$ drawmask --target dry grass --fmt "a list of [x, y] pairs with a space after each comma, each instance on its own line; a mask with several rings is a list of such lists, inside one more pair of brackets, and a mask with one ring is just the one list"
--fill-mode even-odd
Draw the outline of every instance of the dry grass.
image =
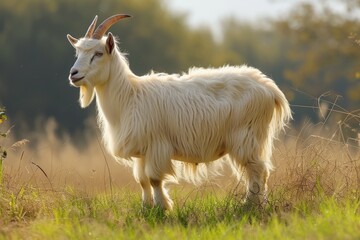
[[307, 202], [311, 204], [317, 205], [323, 200], [330, 197], [337, 199], [359, 198], [360, 184], [360, 162], [359, 147], [355, 145], [350, 145], [338, 140], [326, 138], [319, 135], [320, 130], [313, 126], [308, 126], [309, 129], [302, 128], [304, 131], [308, 131], [312, 134], [304, 133], [296, 135], [289, 136], [285, 143], [278, 143], [274, 155], [274, 165], [277, 166], [271, 177], [270, 189], [271, 189], [279, 202], [286, 205], [293, 205], [299, 202]]
[[[115, 188], [127, 187], [132, 188], [136, 185], [132, 177], [131, 169], [122, 166], [115, 162], [104, 150], [98, 132], [92, 130], [75, 140], [66, 135], [60, 138], [56, 136], [57, 126], [55, 121], [51, 119], [45, 123], [44, 129], [26, 135], [29, 142], [24, 146], [12, 148], [4, 162], [4, 174], [5, 182], [9, 188], [17, 187], [30, 184], [39, 188], [50, 190], [58, 190], [70, 186], [85, 192], [94, 192], [111, 191]], [[8, 139], [7, 142], [14, 142], [14, 139]], [[76, 142], [81, 140], [81, 145]]]
[[[273, 162], [276, 169], [271, 173], [269, 188], [271, 193], [286, 202], [315, 200], [319, 195], [339, 197], [343, 197], [353, 194], [359, 195], [360, 179], [360, 130], [355, 128], [360, 124], [359, 111], [347, 112], [334, 103], [329, 107], [324, 107], [324, 102], [319, 101], [319, 116], [323, 121], [316, 125], [307, 122], [298, 130], [288, 129], [286, 135], [282, 135], [275, 145], [273, 157]], [[23, 146], [13, 148], [9, 152], [8, 157], [4, 162], [4, 177], [8, 188], [12, 188], [30, 184], [39, 188], [56, 190], [70, 186], [81, 189], [85, 192], [102, 192], [125, 187], [140, 191], [132, 177], [131, 169], [116, 163], [113, 158], [106, 153], [100, 139], [100, 133], [95, 127], [95, 122], [91, 122], [92, 130], [74, 139], [67, 135], [60, 138], [56, 136], [57, 126], [55, 120], [51, 119], [41, 125], [46, 126], [26, 135], [30, 142]], [[213, 182], [214, 184], [207, 187], [216, 191], [226, 189], [225, 192], [237, 185], [234, 178], [230, 179], [226, 177]], [[7, 146], [15, 139], [7, 139]]]
[[[329, 116], [324, 117], [325, 121], [316, 125], [305, 123], [299, 131], [290, 129], [276, 141], [273, 156], [275, 170], [271, 173], [269, 185], [270, 195], [278, 202], [285, 205], [299, 201], [313, 201], [321, 196], [341, 198], [351, 196], [359, 196], [360, 176], [360, 157], [359, 144], [357, 139], [344, 136], [344, 129], [349, 127], [348, 122], [350, 113], [342, 112], [339, 116], [345, 116], [344, 120], [330, 126]], [[38, 188], [57, 191], [70, 186], [88, 193], [111, 192], [115, 189], [127, 188], [132, 189], [140, 193], [140, 189], [132, 177], [131, 169], [118, 164], [113, 158], [106, 153], [100, 139], [100, 134], [95, 128], [74, 140], [67, 135], [60, 138], [56, 137], [57, 126], [55, 121], [50, 119], [46, 123], [44, 129], [27, 135], [30, 142], [25, 145], [10, 150], [8, 158], [4, 162], [4, 182], [8, 189], [18, 188], [28, 184]], [[190, 192], [203, 190], [217, 192], [223, 195], [233, 191], [237, 184], [235, 178], [228, 178], [229, 173], [225, 173], [225, 178], [219, 178], [200, 187], [190, 187]], [[183, 184], [172, 188], [184, 190]], [[15, 142], [12, 138], [7, 142]]]

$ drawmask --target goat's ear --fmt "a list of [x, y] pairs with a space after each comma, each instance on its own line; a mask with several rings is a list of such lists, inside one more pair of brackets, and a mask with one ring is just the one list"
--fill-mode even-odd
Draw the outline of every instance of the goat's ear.
[[67, 34], [67, 38], [70, 43], [74, 48], [75, 46], [75, 45], [78, 41], [79, 40], [73, 37], [69, 34]]
[[115, 42], [114, 37], [111, 32], [109, 32], [107, 37], [106, 44], [106, 50], [108, 54], [111, 54], [115, 46]]

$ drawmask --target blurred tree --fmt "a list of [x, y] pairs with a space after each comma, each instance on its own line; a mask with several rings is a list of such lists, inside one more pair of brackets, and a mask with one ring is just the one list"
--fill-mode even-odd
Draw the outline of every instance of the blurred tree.
[[347, 16], [337, 14], [325, 5], [318, 11], [313, 5], [307, 4], [303, 4], [290, 13], [284, 20], [275, 23], [274, 28], [283, 38], [287, 38], [290, 45], [287, 50], [286, 60], [290, 63], [284, 70], [284, 78], [290, 80], [295, 87], [301, 89], [311, 95], [318, 96], [325, 92], [334, 91], [338, 94], [343, 96], [345, 100], [345, 104], [351, 107], [356, 107], [360, 102], [360, 86], [359, 82], [356, 78], [357, 69], [360, 63], [360, 50], [351, 35], [357, 33], [360, 26], [358, 19], [354, 19]]
[[345, 98], [343, 106], [356, 109], [360, 102], [360, 82], [356, 77], [359, 64], [359, 46], [355, 43], [360, 23], [359, 19], [352, 17], [350, 13], [360, 7], [360, 0], [346, 0], [350, 15], [341, 15], [335, 13], [324, 3], [320, 9], [308, 4], [297, 6], [288, 14], [276, 20], [264, 20], [256, 25], [225, 18], [223, 25], [223, 39], [219, 42], [215, 42], [208, 28], [190, 29], [185, 22], [185, 15], [171, 13], [163, 0], [133, 0], [129, 1], [105, 0], [0, 0], [0, 103], [6, 106], [12, 122], [18, 125], [24, 121], [31, 128], [39, 116], [55, 117], [61, 127], [65, 127], [70, 131], [81, 129], [87, 116], [94, 108], [86, 111], [80, 110], [77, 101], [78, 90], [69, 86], [67, 78], [69, 70], [74, 61], [74, 51], [67, 41], [66, 34], [70, 33], [76, 37], [82, 37], [93, 18], [98, 13], [100, 21], [113, 14], [126, 12], [134, 17], [112, 27], [111, 31], [119, 37], [120, 47], [128, 56], [131, 67], [136, 74], [141, 75], [151, 70], [170, 73], [185, 71], [192, 66], [219, 66], [227, 64], [239, 65], [244, 63], [258, 68], [277, 82], [294, 103], [300, 103], [305, 96], [289, 90], [290, 86], [315, 97], [330, 90], [334, 90]]
[[275, 80], [281, 86], [287, 85], [283, 77], [283, 70], [289, 64], [286, 60], [286, 54], [289, 47], [288, 42], [286, 38], [279, 37], [278, 33], [273, 30], [271, 21], [267, 21], [271, 24], [263, 24], [255, 25], [248, 23], [240, 22], [230, 18], [225, 20], [223, 23], [223, 39], [222, 43], [223, 47], [227, 52], [225, 56], [229, 63], [237, 65], [241, 64], [245, 64], [256, 67]]

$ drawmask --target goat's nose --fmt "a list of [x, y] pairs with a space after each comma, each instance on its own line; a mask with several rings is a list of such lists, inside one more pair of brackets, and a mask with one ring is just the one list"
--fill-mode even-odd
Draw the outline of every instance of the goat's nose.
[[76, 69], [71, 69], [70, 74], [72, 76], [76, 75], [78, 72], [78, 70]]

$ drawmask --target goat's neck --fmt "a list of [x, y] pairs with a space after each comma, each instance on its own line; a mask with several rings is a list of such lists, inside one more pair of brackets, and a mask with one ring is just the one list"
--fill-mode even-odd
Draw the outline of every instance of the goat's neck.
[[98, 108], [100, 116], [106, 117], [104, 118], [110, 125], [114, 125], [119, 123], [119, 119], [124, 112], [129, 109], [132, 99], [134, 95], [134, 84], [132, 83], [132, 79], [136, 78], [136, 77], [129, 68], [124, 58], [117, 52], [113, 59], [111, 67], [108, 81], [104, 84], [96, 87], [97, 101]]

